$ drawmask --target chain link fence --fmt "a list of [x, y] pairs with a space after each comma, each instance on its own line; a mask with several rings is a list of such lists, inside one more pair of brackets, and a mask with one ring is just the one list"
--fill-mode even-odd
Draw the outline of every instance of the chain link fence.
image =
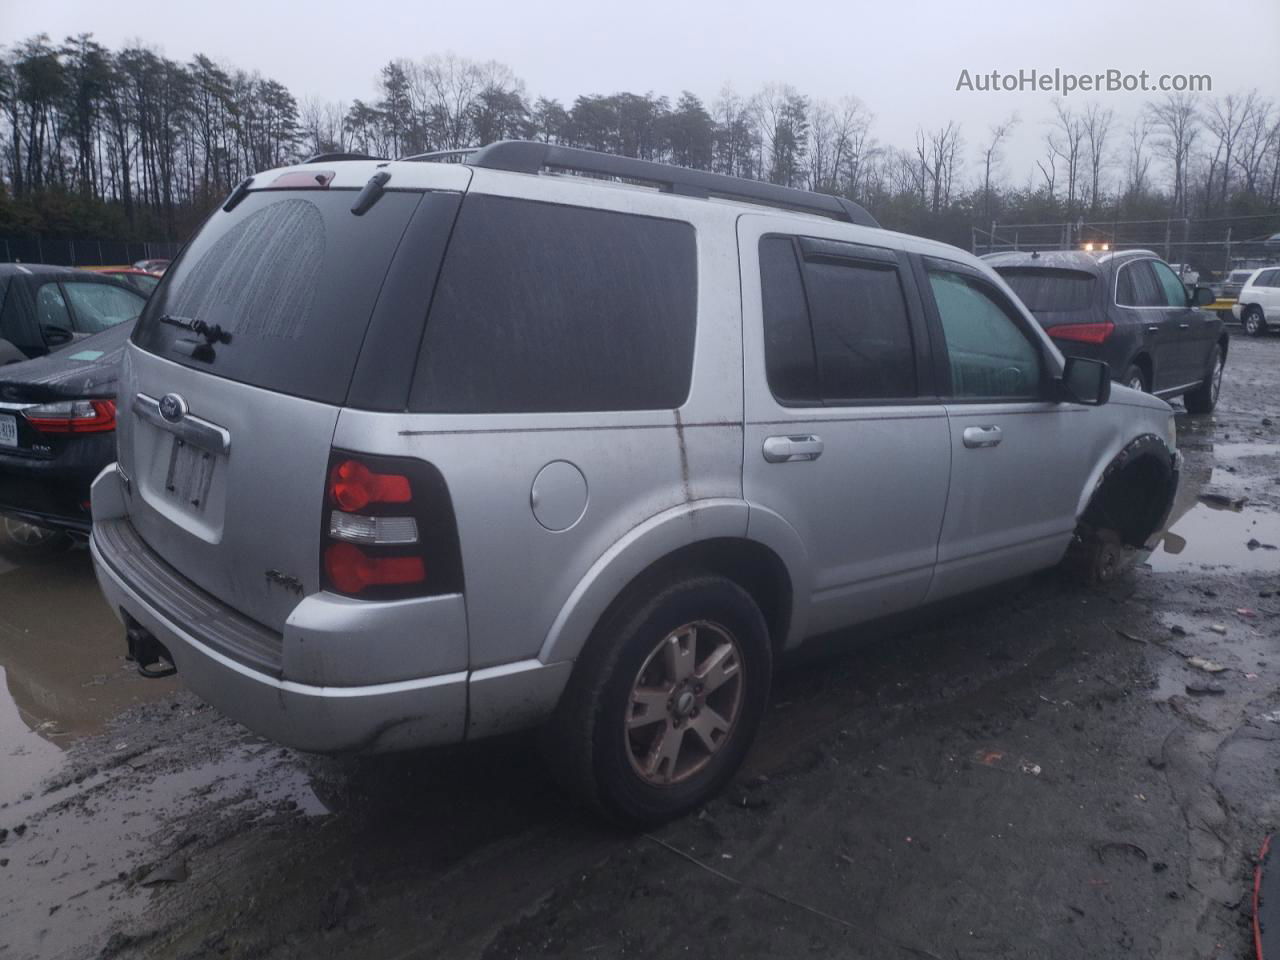
[[117, 240], [74, 239], [33, 235], [22, 237], [0, 237], [0, 262], [18, 262], [80, 267], [93, 266], [128, 265], [141, 260], [175, 257], [182, 244], [166, 241], [133, 242]]

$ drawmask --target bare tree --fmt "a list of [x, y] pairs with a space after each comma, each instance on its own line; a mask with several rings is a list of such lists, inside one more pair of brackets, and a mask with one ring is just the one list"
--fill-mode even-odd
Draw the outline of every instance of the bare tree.
[[1126, 174], [1125, 194], [1132, 199], [1139, 198], [1145, 194], [1151, 158], [1148, 142], [1154, 125], [1152, 118], [1145, 111], [1132, 121], [1127, 132], [1129, 151]]
[[992, 220], [992, 206], [991, 202], [993, 177], [998, 170], [1003, 158], [1003, 144], [1019, 120], [1015, 112], [999, 123], [988, 128], [989, 137], [981, 152], [981, 158], [983, 165], [983, 199], [984, 221], [988, 223]]
[[1114, 120], [1114, 113], [1111, 109], [1104, 110], [1096, 103], [1092, 103], [1086, 108], [1083, 120], [1086, 144], [1089, 179], [1089, 207], [1091, 212], [1096, 213], [1100, 205], [1101, 193], [1101, 180], [1107, 157], [1106, 148], [1108, 139]]
[[1188, 211], [1187, 170], [1193, 146], [1201, 129], [1199, 114], [1192, 95], [1180, 93], [1170, 93], [1162, 100], [1148, 106], [1159, 135], [1154, 142], [1155, 149], [1170, 165], [1173, 181], [1172, 209], [1176, 215], [1185, 217]]
[[932, 131], [917, 130], [916, 139], [916, 159], [920, 172], [919, 180], [922, 200], [926, 202], [931, 212], [936, 213], [950, 203], [952, 186], [958, 167], [959, 151], [962, 144], [959, 125], [950, 120], [945, 127]]
[[1241, 133], [1252, 118], [1258, 102], [1257, 91], [1251, 91], [1243, 97], [1231, 94], [1211, 102], [1205, 120], [1206, 126], [1217, 138], [1217, 144], [1210, 171], [1206, 204], [1212, 204], [1214, 168], [1221, 166], [1221, 196], [1224, 202], [1228, 199], [1233, 159]]

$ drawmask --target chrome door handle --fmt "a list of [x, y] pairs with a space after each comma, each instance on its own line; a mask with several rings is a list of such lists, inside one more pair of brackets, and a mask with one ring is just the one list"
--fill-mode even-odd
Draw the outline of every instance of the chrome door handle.
[[1190, 325], [1189, 323], [1179, 323], [1179, 329], [1184, 330], [1189, 329]]
[[824, 447], [823, 441], [816, 435], [799, 435], [797, 436], [777, 436], [767, 437], [763, 443], [763, 455], [766, 462], [775, 463], [809, 461], [815, 460], [822, 454]]
[[997, 426], [992, 425], [983, 427], [969, 427], [965, 428], [962, 435], [964, 445], [969, 448], [986, 448], [998, 446], [1002, 439], [1002, 430]]
[[1147, 327], [1147, 332], [1158, 333], [1160, 330], [1160, 325], [1152, 324]]

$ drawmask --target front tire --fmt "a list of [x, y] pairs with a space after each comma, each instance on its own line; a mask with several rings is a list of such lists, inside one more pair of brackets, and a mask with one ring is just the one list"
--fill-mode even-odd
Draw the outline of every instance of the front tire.
[[1249, 335], [1254, 337], [1261, 336], [1267, 330], [1267, 324], [1262, 309], [1255, 304], [1246, 309], [1242, 317], [1243, 330]]
[[1215, 345], [1211, 360], [1212, 364], [1210, 374], [1201, 385], [1184, 396], [1184, 404], [1188, 413], [1197, 415], [1213, 413], [1219, 398], [1225, 362], [1221, 346]]
[[772, 652], [765, 619], [748, 593], [730, 579], [707, 574], [694, 574], [656, 589], [642, 587], [623, 599], [603, 618], [587, 644], [543, 740], [544, 753], [566, 787], [602, 815], [627, 826], [641, 826], [666, 821], [698, 807], [715, 795], [737, 770], [755, 736], [767, 702], [772, 672]]
[[0, 557], [15, 563], [27, 563], [49, 559], [68, 551], [74, 544], [72, 537], [64, 532], [42, 527], [14, 517], [0, 515]]

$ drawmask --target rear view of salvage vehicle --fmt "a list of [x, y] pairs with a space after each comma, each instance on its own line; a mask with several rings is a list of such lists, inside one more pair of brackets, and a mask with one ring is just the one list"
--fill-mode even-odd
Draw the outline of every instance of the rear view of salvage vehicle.
[[1065, 359], [995, 272], [962, 250], [882, 230], [862, 208], [839, 198], [544, 144], [505, 142], [474, 152], [462, 163], [330, 158], [259, 175], [236, 190], [172, 265], [127, 348], [118, 400], [119, 460], [94, 483], [92, 549], [100, 583], [142, 667], [176, 671], [204, 699], [261, 734], [304, 751], [392, 751], [539, 727], [549, 761], [576, 796], [622, 822], [654, 822], [697, 807], [731, 778], [757, 733], [778, 657], [804, 640], [1058, 564], [1073, 544], [1141, 545], [1162, 523], [1178, 479], [1171, 410], [1163, 401], [1111, 383], [1105, 363]]

